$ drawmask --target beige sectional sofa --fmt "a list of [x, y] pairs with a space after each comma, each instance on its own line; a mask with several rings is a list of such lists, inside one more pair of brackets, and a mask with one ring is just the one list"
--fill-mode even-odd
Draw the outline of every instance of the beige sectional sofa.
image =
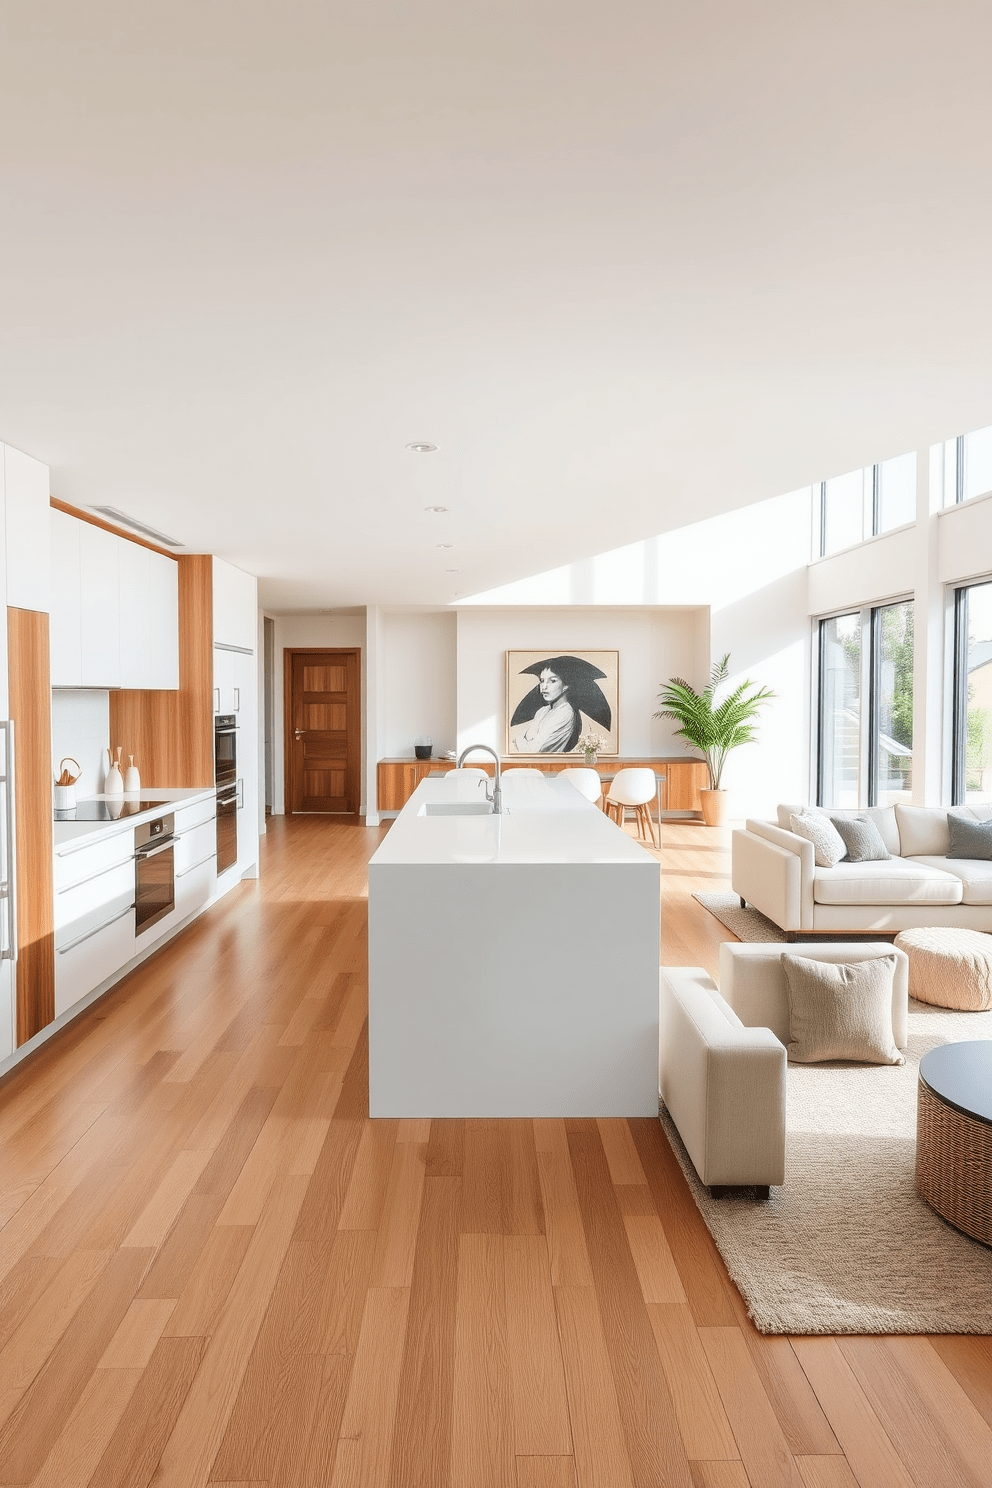
[[[845, 860], [829, 868], [816, 866], [813, 844], [790, 830], [790, 815], [814, 808], [785, 804], [778, 806], [778, 821], [747, 820], [745, 829], [732, 833], [732, 886], [743, 902], [757, 908], [792, 938], [798, 932], [844, 933], [891, 932], [922, 926], [956, 926], [992, 932], [992, 861], [948, 858], [949, 836], [946, 809], [900, 805], [867, 809], [892, 857], [887, 861], [853, 863]], [[954, 811], [982, 822], [992, 818], [992, 806], [954, 807]], [[854, 817], [861, 811], [826, 811], [825, 815]]]

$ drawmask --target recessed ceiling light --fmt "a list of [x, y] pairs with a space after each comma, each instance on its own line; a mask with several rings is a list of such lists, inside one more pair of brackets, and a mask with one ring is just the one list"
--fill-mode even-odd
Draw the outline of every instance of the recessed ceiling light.
[[417, 441], [406, 444], [406, 448], [414, 452], [423, 453], [435, 452], [438, 448], [435, 444], [423, 441]]
[[447, 507], [440, 505], [430, 505], [424, 508], [425, 513], [440, 514], [445, 513], [449, 510]]
[[166, 535], [160, 531], [112, 506], [103, 505], [90, 508], [109, 518], [115, 523], [141, 533], [145, 536], [170, 547], [177, 548], [184, 547], [183, 543]]
[[438, 549], [451, 549], [454, 545], [451, 543], [439, 543], [437, 545]]

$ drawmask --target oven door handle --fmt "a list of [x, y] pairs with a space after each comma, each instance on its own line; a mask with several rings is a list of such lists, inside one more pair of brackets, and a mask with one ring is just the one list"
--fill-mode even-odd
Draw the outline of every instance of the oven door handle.
[[136, 861], [143, 861], [153, 857], [166, 850], [173, 847], [176, 839], [171, 837], [166, 841], [161, 843], [149, 849], [141, 849], [135, 852], [134, 857]]

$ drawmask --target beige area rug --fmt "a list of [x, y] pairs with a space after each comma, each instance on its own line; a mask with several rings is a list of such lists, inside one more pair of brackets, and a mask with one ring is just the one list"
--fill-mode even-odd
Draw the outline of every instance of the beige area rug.
[[[714, 893], [700, 892], [692, 895], [706, 910], [743, 942], [785, 942], [785, 932], [758, 910], [750, 906], [741, 909], [739, 896], [733, 893]], [[836, 942], [839, 938], [854, 940], [893, 941], [894, 935], [871, 932], [864, 935], [853, 933], [844, 935], [797, 932], [796, 943]]]
[[766, 1203], [746, 1196], [747, 1191], [714, 1201], [701, 1183], [664, 1107], [661, 1119], [704, 1219], [757, 1327], [765, 1334], [992, 1333], [992, 1250], [965, 1236], [938, 1217], [916, 1194], [914, 1179], [918, 1065], [924, 1053], [941, 1043], [992, 1037], [992, 1013], [953, 1013], [911, 1001], [905, 1067], [846, 1065], [789, 1066], [787, 1082], [787, 1182]]

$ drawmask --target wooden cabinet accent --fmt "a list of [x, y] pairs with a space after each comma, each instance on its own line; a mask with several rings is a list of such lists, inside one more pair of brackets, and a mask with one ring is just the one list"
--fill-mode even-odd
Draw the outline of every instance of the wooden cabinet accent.
[[[701, 811], [700, 789], [708, 784], [708, 774], [705, 762], [686, 757], [673, 759], [643, 758], [601, 761], [598, 768], [604, 773], [614, 774], [620, 768], [647, 767], [666, 777], [661, 786], [661, 810]], [[434, 772], [454, 769], [454, 762], [442, 759], [422, 761], [404, 759], [384, 759], [377, 763], [377, 798], [379, 811], [399, 811], [422, 780]], [[538, 768], [551, 776], [570, 766], [581, 765], [581, 761], [572, 755], [555, 760], [527, 761], [527, 768]], [[494, 764], [480, 755], [471, 759], [466, 763], [493, 773]], [[504, 770], [511, 770], [519, 761], [503, 761]]]
[[687, 760], [671, 761], [666, 764], [667, 779], [663, 791], [663, 809], [676, 811], [701, 811], [700, 790], [708, 786], [708, 771], [705, 761]]
[[7, 612], [10, 716], [15, 722], [16, 756], [17, 860], [18, 901], [17, 906], [19, 957], [16, 969], [16, 1042], [19, 1047], [53, 1020], [55, 1013], [53, 910], [51, 728], [49, 674], [49, 614], [10, 607]]

